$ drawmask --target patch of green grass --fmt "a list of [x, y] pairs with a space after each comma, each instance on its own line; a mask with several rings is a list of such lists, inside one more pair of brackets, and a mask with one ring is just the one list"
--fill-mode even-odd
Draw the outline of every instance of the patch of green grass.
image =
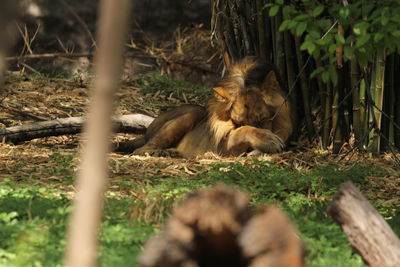
[[[350, 179], [361, 188], [367, 186], [365, 176], [385, 177], [386, 171], [378, 167], [362, 165], [345, 166], [331, 165], [323, 165], [308, 171], [299, 171], [289, 167], [283, 168], [273, 163], [257, 161], [247, 165], [239, 161], [235, 163], [220, 163], [212, 165], [208, 171], [194, 177], [180, 176], [166, 178], [162, 175], [141, 178], [147, 183], [136, 183], [128, 177], [120, 178], [123, 189], [135, 193], [130, 197], [113, 197], [111, 190], [107, 195], [100, 238], [101, 244], [99, 254], [101, 266], [134, 266], [143, 244], [160, 226], [167, 218], [173, 206], [188, 194], [199, 188], [210, 187], [217, 183], [223, 182], [248, 192], [253, 205], [274, 204], [282, 208], [298, 227], [307, 248], [307, 266], [364, 266], [360, 258], [351, 248], [346, 237], [335, 223], [326, 213], [327, 206], [342, 182]], [[40, 188], [32, 181], [20, 184], [10, 179], [4, 179], [0, 184], [0, 266], [62, 266], [63, 253], [65, 245], [67, 219], [71, 209], [71, 203], [67, 196], [57, 189]], [[383, 203], [374, 203], [378, 209], [389, 221], [395, 231], [399, 234], [400, 209], [393, 204]], [[60, 171], [72, 168], [72, 160], [67, 157], [56, 154], [50, 158], [59, 163]]]
[[188, 82], [180, 80], [173, 80], [166, 76], [159, 73], [153, 73], [148, 75], [140, 77], [134, 80], [134, 84], [141, 89], [142, 93], [147, 94], [155, 94], [157, 93], [163, 96], [169, 97], [173, 97], [183, 99], [183, 93], [188, 98], [196, 97], [200, 101], [205, 103], [210, 93], [210, 88], [192, 84]]
[[[53, 189], [51, 190], [40, 188], [15, 188], [0, 182], [0, 266], [62, 266], [63, 256], [65, 245], [66, 228], [68, 215], [72, 209], [70, 200], [64, 195]], [[136, 221], [128, 218], [131, 208], [131, 200], [106, 199], [101, 235], [101, 246], [99, 254], [102, 266], [133, 266], [144, 243], [155, 230], [149, 223]]]

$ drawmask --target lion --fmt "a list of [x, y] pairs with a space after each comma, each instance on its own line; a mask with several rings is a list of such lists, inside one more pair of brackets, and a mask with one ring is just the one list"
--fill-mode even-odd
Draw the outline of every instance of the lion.
[[263, 64], [253, 58], [247, 57], [235, 64], [229, 69], [228, 73], [213, 90], [213, 94], [205, 107], [197, 105], [184, 105], [165, 112], [156, 118], [148, 127], [145, 135], [136, 140], [134, 155], [156, 155], [179, 156], [187, 158], [192, 158], [210, 151], [222, 157], [243, 155], [252, 151], [267, 153], [277, 153], [282, 151], [293, 130], [292, 106], [285, 98], [284, 88], [276, 68], [271, 64]]

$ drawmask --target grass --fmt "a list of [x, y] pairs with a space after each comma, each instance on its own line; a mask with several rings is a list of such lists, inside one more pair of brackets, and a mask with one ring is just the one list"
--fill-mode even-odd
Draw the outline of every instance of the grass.
[[201, 104], [205, 104], [206, 99], [207, 100], [210, 93], [210, 88], [192, 84], [186, 81], [178, 80], [171, 79], [166, 76], [159, 73], [154, 73], [137, 78], [134, 80], [134, 84], [139, 87], [141, 91], [144, 95], [149, 94], [153, 95], [158, 94], [167, 97], [172, 98], [170, 97], [181, 99], [179, 100], [185, 101], [184, 97], [189, 98], [194, 102]]
[[[121, 197], [115, 192], [108, 191], [107, 195], [100, 239], [101, 247], [99, 254], [101, 266], [134, 266], [138, 255], [144, 243], [161, 225], [168, 215], [175, 202], [181, 199], [188, 193], [199, 188], [209, 187], [217, 183], [222, 182], [244, 190], [250, 194], [253, 205], [273, 204], [282, 207], [297, 226], [307, 247], [307, 266], [364, 266], [359, 256], [353, 252], [345, 236], [340, 229], [326, 214], [326, 208], [341, 183], [349, 179], [362, 188], [368, 186], [366, 176], [385, 177], [386, 171], [378, 167], [358, 164], [344, 167], [337, 165], [323, 165], [308, 171], [299, 171], [289, 167], [282, 167], [266, 161], [256, 161], [246, 163], [239, 161], [234, 163], [215, 163], [203, 173], [191, 177], [184, 175], [166, 178], [162, 174], [141, 178], [146, 184], [123, 177], [118, 180], [120, 189], [135, 192], [131, 197]], [[36, 183], [34, 175], [24, 182], [16, 181], [11, 177], [0, 182], [0, 266], [61, 266], [65, 241], [67, 216], [71, 210], [71, 203], [67, 193], [60, 189], [43, 187]], [[400, 227], [397, 223], [400, 211], [393, 205], [384, 205], [380, 203], [374, 203], [386, 217], [393, 217], [389, 221], [396, 232], [400, 234]], [[56, 154], [50, 158], [59, 163], [60, 169], [53, 172], [60, 174], [71, 168], [72, 156]], [[69, 172], [64, 181], [70, 181]]]

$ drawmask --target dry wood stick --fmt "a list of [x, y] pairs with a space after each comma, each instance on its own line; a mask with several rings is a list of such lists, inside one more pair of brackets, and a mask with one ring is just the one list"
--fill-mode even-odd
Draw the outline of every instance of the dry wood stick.
[[335, 219], [348, 237], [351, 244], [360, 254], [366, 263], [373, 267], [391, 267], [400, 266], [400, 241], [384, 219], [365, 198], [357, 188], [351, 182], [347, 182], [342, 185], [338, 195], [332, 203], [328, 211], [331, 217]]
[[48, 59], [60, 57], [90, 57], [93, 55], [90, 53], [47, 53], [43, 54], [35, 54], [25, 55], [13, 57], [6, 57], [5, 60], [8, 61], [15, 61], [31, 59], [44, 59], [48, 58]]

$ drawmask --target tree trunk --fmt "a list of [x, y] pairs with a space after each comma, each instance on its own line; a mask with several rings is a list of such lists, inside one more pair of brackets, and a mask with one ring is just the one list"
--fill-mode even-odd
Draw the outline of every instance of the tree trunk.
[[366, 263], [373, 267], [391, 267], [400, 266], [400, 241], [384, 219], [364, 197], [358, 189], [350, 182], [347, 182], [342, 185], [338, 195], [332, 203], [328, 211], [330, 215], [338, 222], [349, 239], [350, 242], [363, 258]]

